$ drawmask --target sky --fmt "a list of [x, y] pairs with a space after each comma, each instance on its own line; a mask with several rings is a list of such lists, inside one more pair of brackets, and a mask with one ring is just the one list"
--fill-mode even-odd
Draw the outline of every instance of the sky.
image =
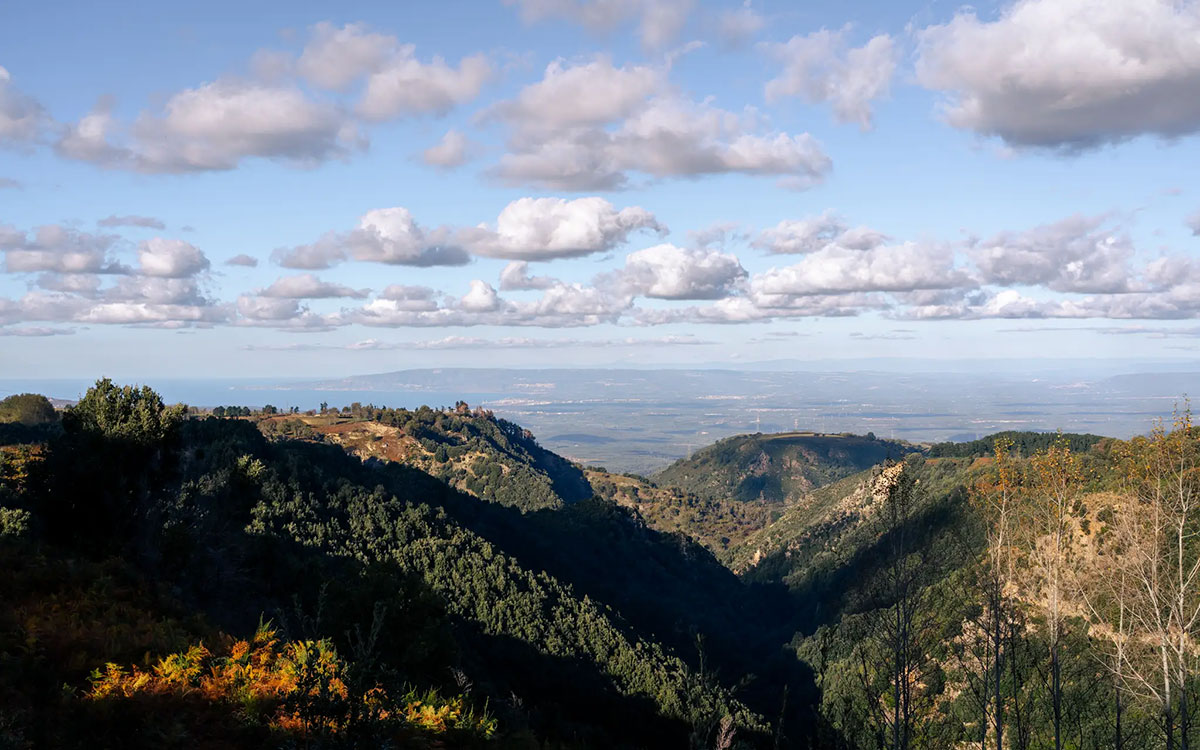
[[930, 359], [1195, 359], [1200, 342], [1200, 3], [1193, 0], [1025, 0], [968, 6], [939, 2], [702, 2], [698, 0], [491, 0], [414, 3], [212, 2], [6, 3], [0, 18], [0, 378], [131, 377], [317, 377], [435, 366], [603, 366], [881, 358]]

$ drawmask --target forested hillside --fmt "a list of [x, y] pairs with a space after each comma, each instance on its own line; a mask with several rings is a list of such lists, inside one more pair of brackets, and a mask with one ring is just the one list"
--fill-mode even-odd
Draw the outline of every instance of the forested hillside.
[[593, 493], [580, 469], [561, 457], [541, 447], [528, 431], [484, 409], [471, 409], [460, 401], [453, 410], [437, 410], [427, 407], [410, 410], [354, 404], [338, 409], [323, 408], [318, 414], [261, 415], [256, 420], [262, 430], [270, 435], [303, 439], [322, 439], [347, 448], [363, 459], [375, 459], [409, 464], [476, 497], [524, 510], [552, 508], [592, 497]]
[[674, 486], [661, 486], [645, 478], [629, 474], [613, 474], [603, 470], [588, 470], [587, 478], [598, 496], [611, 500], [622, 506], [636, 510], [649, 526], [660, 531], [685, 534], [697, 540], [724, 562], [729, 562], [733, 551], [751, 534], [766, 527], [780, 512], [760, 503], [749, 503], [717, 498], [703, 498]]
[[1181, 750], [1195, 743], [1200, 620], [1200, 435], [1184, 411], [1171, 426], [1129, 442], [1076, 434], [1007, 433], [971, 443], [920, 446], [849, 435], [752, 435], [725, 440], [649, 479], [580, 468], [544, 449], [522, 428], [470, 408], [397, 410], [357, 405], [305, 414], [239, 409], [218, 417], [163, 403], [154, 391], [99, 382], [77, 405], [56, 413], [35, 397], [21, 396], [0, 439], [0, 747], [158, 747], [881, 748], [1105, 748]]
[[[2, 492], [5, 554], [16, 574], [3, 623], [4, 708], [0, 728], [8, 745], [86, 747], [95, 736], [112, 746], [257, 746], [265, 740], [359, 747], [435, 736], [457, 747], [479, 742], [579, 746], [705, 746], [721, 733], [766, 743], [771, 723], [730, 694], [739, 674], [715, 671], [733, 627], [718, 602], [745, 600], [744, 607], [759, 607], [750, 592], [700, 547], [647, 530], [614, 505], [580, 505], [540, 519], [466, 495], [416, 469], [398, 463], [364, 463], [335, 446], [286, 438], [269, 440], [247, 419], [185, 418], [183, 409], [165, 406], [150, 389], [121, 388], [103, 380], [36, 445], [5, 447]], [[113, 576], [105, 564], [121, 572], [127, 604], [103, 601]], [[707, 643], [705, 625], [718, 630], [701, 659], [694, 642]], [[231, 659], [243, 666], [239, 678], [224, 674]], [[684, 615], [690, 607], [710, 613], [697, 620]], [[426, 708], [443, 719], [422, 719]]]
[[741, 435], [725, 439], [698, 451], [690, 457], [676, 462], [652, 477], [660, 484], [676, 486], [702, 497], [780, 503], [796, 499], [804, 492], [877, 465], [887, 459], [898, 459], [918, 448], [900, 442], [878, 439], [874, 436], [835, 435], [799, 433]]
[[1017, 456], [1028, 457], [1047, 450], [1057, 444], [1064, 444], [1074, 452], [1085, 452], [1107, 438], [1090, 434], [1074, 434], [1058, 435], [1054, 433], [1036, 432], [1004, 431], [978, 440], [957, 443], [953, 442], [935, 443], [928, 448], [926, 454], [931, 457], [987, 457], [993, 454], [997, 440], [1005, 441], [1010, 447], [1010, 451]]
[[[992, 439], [991, 456], [931, 459], [920, 453], [820, 488], [790, 506], [776, 522], [750, 536], [731, 557], [746, 581], [782, 582], [803, 607], [791, 647], [816, 673], [823, 717], [831, 733], [818, 741], [819, 746], [858, 748], [1184, 748], [1194, 741], [1196, 607], [1200, 605], [1200, 549], [1193, 541], [1200, 526], [1200, 436], [1184, 412], [1171, 427], [1126, 443], [1083, 436], [1002, 435]], [[1021, 439], [1043, 446], [1022, 455], [1013, 445]]]

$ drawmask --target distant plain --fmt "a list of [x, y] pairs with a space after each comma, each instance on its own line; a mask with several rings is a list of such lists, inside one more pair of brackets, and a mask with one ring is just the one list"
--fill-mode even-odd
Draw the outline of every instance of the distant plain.
[[[613, 471], [653, 472], [698, 448], [737, 433], [801, 431], [866, 433], [913, 442], [969, 440], [1005, 429], [1086, 432], [1125, 438], [1151, 430], [1156, 419], [1167, 417], [1200, 383], [1200, 372], [1175, 371], [1140, 372], [1112, 364], [1033, 369], [994, 367], [992, 372], [927, 365], [874, 370], [685, 369], [427, 369], [319, 380], [151, 380], [166, 399], [203, 407], [232, 405], [316, 408], [323, 402], [338, 407], [355, 402], [396, 407], [451, 406], [460, 399], [489, 409], [530, 429], [545, 447], [589, 466], [603, 466]], [[85, 380], [0, 380], [0, 395], [29, 390], [66, 400], [75, 399], [90, 383]]]

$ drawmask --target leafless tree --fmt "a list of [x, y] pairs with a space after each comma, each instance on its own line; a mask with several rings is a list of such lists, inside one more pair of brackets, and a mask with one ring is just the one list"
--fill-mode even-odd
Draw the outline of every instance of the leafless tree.
[[1019, 473], [1011, 453], [1012, 443], [1011, 439], [999, 438], [995, 443], [993, 459], [988, 476], [975, 485], [971, 494], [972, 503], [985, 521], [985, 548], [982, 573], [983, 609], [978, 625], [983, 637], [980, 671], [983, 693], [987, 696], [980, 701], [983, 715], [981, 747], [986, 749], [989, 722], [994, 748], [1003, 749], [1006, 713], [1005, 686], [1006, 659], [1011, 630], [1014, 626], [1012, 592], [1015, 585], [1014, 567], [1015, 563], [1016, 524], [1018, 517]]
[[1130, 693], [1155, 701], [1160, 709], [1168, 750], [1188, 750], [1190, 743], [1190, 713], [1187, 689], [1196, 671], [1197, 629], [1200, 624], [1200, 438], [1188, 410], [1176, 414], [1172, 430], [1160, 424], [1149, 437], [1132, 440], [1125, 457], [1129, 487], [1128, 500], [1116, 523], [1121, 551], [1119, 559], [1120, 574], [1128, 580], [1120, 615], [1129, 617], [1129, 630], [1122, 643], [1122, 679]]
[[1059, 440], [1048, 449], [1030, 458], [1030, 474], [1027, 491], [1029, 500], [1025, 505], [1029, 521], [1027, 543], [1031, 589], [1044, 619], [1045, 637], [1049, 664], [1048, 682], [1054, 749], [1063, 749], [1063, 705], [1062, 654], [1072, 559], [1072, 541], [1075, 532], [1076, 512], [1083, 485], [1083, 475], [1079, 457], [1072, 453], [1064, 440]]

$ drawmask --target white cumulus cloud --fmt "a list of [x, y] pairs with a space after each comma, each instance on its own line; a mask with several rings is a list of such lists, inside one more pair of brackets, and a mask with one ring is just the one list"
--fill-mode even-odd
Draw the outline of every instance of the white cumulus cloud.
[[312, 84], [325, 89], [344, 90], [361, 78], [379, 69], [385, 61], [396, 52], [397, 41], [394, 36], [371, 31], [365, 24], [357, 23], [347, 24], [339, 28], [328, 22], [320, 22], [312, 27], [310, 38], [296, 64], [298, 73]]
[[487, 81], [493, 77], [495, 71], [486, 56], [479, 54], [464, 58], [455, 68], [436, 56], [428, 64], [416, 58], [414, 45], [402, 45], [398, 51], [367, 79], [366, 90], [356, 109], [359, 115], [369, 120], [378, 121], [403, 116], [431, 114], [444, 115], [458, 105], [474, 99]]
[[140, 243], [138, 247], [138, 254], [141, 273], [150, 276], [172, 278], [179, 278], [192, 276], [210, 267], [210, 262], [200, 249], [182, 240], [155, 237]]
[[868, 250], [884, 244], [889, 238], [882, 233], [863, 226], [851, 227], [840, 217], [829, 211], [797, 220], [785, 220], [773, 227], [761, 231], [751, 244], [756, 247], [778, 254], [802, 254], [814, 252], [830, 246], [841, 247], [854, 250]]
[[735, 255], [707, 249], [685, 249], [667, 243], [630, 253], [626, 258], [625, 266], [615, 274], [620, 289], [630, 294], [654, 298], [678, 300], [697, 300], [718, 299], [731, 295], [736, 284], [746, 277], [746, 272]]
[[245, 159], [258, 158], [277, 160], [302, 167], [345, 156], [364, 143], [352, 119], [334, 105], [312, 99], [296, 86], [227, 78], [175, 93], [167, 100], [161, 112], [143, 112], [132, 124], [123, 128], [111, 115], [111, 103], [103, 102], [94, 111], [67, 129], [55, 147], [62, 156], [96, 163], [102, 167], [152, 173], [175, 173], [232, 170]]
[[773, 269], [753, 277], [750, 282], [752, 294], [769, 296], [823, 295], [862, 292], [897, 292], [924, 289], [942, 289], [974, 284], [969, 274], [955, 264], [955, 248], [944, 245], [907, 242], [899, 245], [883, 246], [863, 251], [834, 246], [827, 247], [807, 255], [795, 265]]
[[81, 273], [121, 273], [127, 270], [112, 259], [111, 251], [118, 238], [112, 235], [98, 235], [82, 232], [60, 225], [46, 225], [36, 228], [30, 236], [11, 227], [0, 225], [0, 248], [5, 254], [6, 270], [10, 272], [36, 272], [43, 271], [74, 274]]
[[1136, 285], [1129, 263], [1134, 254], [1134, 248], [1128, 236], [1119, 230], [1106, 227], [1106, 216], [1088, 217], [1077, 215], [1054, 223], [1019, 232], [1005, 232], [976, 244], [970, 253], [979, 269], [985, 283], [1004, 285], [1042, 285], [1057, 291], [1091, 293], [1099, 292], [1114, 293], [1133, 291]]
[[569, 200], [558, 198], [527, 198], [510, 202], [500, 213], [494, 227], [485, 226], [460, 229], [456, 233], [462, 246], [479, 255], [520, 260], [544, 260], [579, 256], [608, 251], [627, 241], [631, 233], [646, 229], [663, 235], [667, 229], [648, 211], [637, 206], [618, 209], [602, 197], [588, 197]]
[[297, 275], [281, 277], [264, 289], [260, 290], [257, 294], [262, 297], [290, 299], [350, 298], [366, 298], [369, 293], [369, 289], [355, 289], [345, 285], [323, 281], [312, 274]]
[[531, 276], [529, 272], [529, 263], [525, 261], [511, 261], [502, 270], [500, 276], [500, 287], [501, 291], [545, 289], [560, 283], [557, 279], [544, 276]]
[[622, 189], [636, 172], [656, 178], [687, 177], [729, 173], [774, 176], [793, 187], [807, 187], [822, 180], [832, 163], [812, 135], [771, 130], [756, 111], [748, 109], [739, 114], [717, 107], [708, 100], [697, 102], [668, 89], [663, 71], [646, 67], [614, 68], [606, 58], [576, 65], [552, 64], [541, 81], [526, 87], [513, 99], [494, 106], [485, 119], [499, 119], [509, 127], [508, 151], [490, 171], [493, 176], [511, 184], [530, 184], [551, 189], [575, 190]]
[[887, 95], [896, 69], [898, 53], [891, 37], [885, 34], [876, 36], [860, 47], [850, 47], [846, 40], [848, 29], [834, 31], [824, 30], [793, 36], [788, 42], [763, 44], [763, 50], [784, 65], [780, 75], [766, 84], [765, 93], [768, 101], [775, 101], [788, 96], [803, 97], [812, 102], [829, 103], [838, 121], [857, 123], [864, 131], [872, 126], [872, 102]]
[[916, 71], [921, 84], [946, 95], [944, 117], [952, 126], [1000, 138], [1012, 146], [1080, 150], [1147, 134], [1170, 138], [1200, 131], [1200, 4], [1193, 0], [1017, 0], [994, 20], [982, 20], [970, 9], [958, 13], [951, 21], [920, 30]]
[[469, 139], [461, 132], [453, 129], [446, 132], [438, 142], [422, 152], [422, 159], [426, 164], [446, 169], [450, 169], [460, 166], [469, 160], [474, 149]]
[[284, 267], [311, 270], [324, 269], [350, 259], [388, 264], [413, 266], [462, 265], [470, 260], [468, 253], [461, 248], [446, 243], [446, 233], [442, 231], [427, 232], [416, 221], [409, 210], [403, 207], [391, 207], [370, 210], [361, 217], [356, 228], [346, 232], [328, 232], [313, 243], [278, 249], [272, 253], [272, 259]]

